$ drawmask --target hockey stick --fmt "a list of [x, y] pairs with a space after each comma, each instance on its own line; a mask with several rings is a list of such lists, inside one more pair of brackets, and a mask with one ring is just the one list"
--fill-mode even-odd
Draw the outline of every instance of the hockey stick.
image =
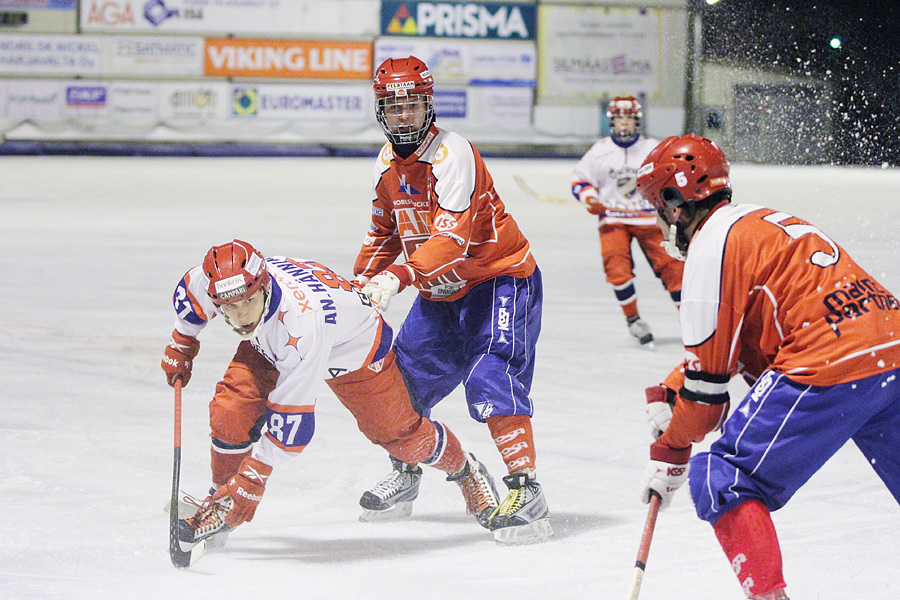
[[640, 589], [652, 538], [658, 513], [660, 508], [661, 498], [658, 494], [651, 492], [650, 505], [644, 527], [641, 541], [636, 560], [635, 567], [630, 587], [628, 593], [627, 600], [637, 600]]
[[520, 188], [520, 189], [530, 196], [544, 202], [558, 204], [577, 205], [581, 203], [573, 199], [567, 199], [544, 195], [536, 192], [518, 175], [512, 176]]
[[174, 402], [174, 456], [172, 490], [169, 508], [169, 550], [171, 561], [176, 568], [184, 569], [193, 565], [199, 560], [205, 550], [206, 542], [202, 541], [187, 550], [183, 549], [178, 538], [179, 511], [178, 510], [180, 487], [181, 443], [181, 396], [182, 382], [180, 378], [175, 381]]

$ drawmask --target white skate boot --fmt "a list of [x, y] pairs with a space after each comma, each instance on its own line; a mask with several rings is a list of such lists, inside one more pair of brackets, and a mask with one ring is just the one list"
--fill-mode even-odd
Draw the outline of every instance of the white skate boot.
[[176, 534], [181, 542], [195, 544], [206, 539], [206, 547], [210, 549], [223, 546], [227, 540], [228, 535], [234, 528], [225, 523], [224, 518], [231, 508], [233, 499], [227, 497], [219, 501], [214, 501], [212, 495], [216, 490], [212, 488], [209, 495], [202, 503], [198, 504], [198, 510], [192, 515], [179, 520]]
[[509, 489], [509, 494], [493, 514], [489, 525], [494, 534], [494, 538], [497, 543], [505, 545], [518, 545], [544, 542], [553, 538], [554, 534], [549, 520], [550, 512], [541, 487], [532, 474], [517, 472], [502, 478]]
[[372, 488], [363, 493], [360, 499], [360, 506], [364, 509], [359, 518], [364, 522], [394, 520], [406, 518], [411, 515], [413, 501], [417, 498], [422, 472], [420, 467], [415, 467], [390, 456], [393, 467], [392, 471]]
[[638, 315], [627, 319], [629, 331], [633, 337], [637, 339], [641, 345], [652, 345], [654, 338], [649, 326]]

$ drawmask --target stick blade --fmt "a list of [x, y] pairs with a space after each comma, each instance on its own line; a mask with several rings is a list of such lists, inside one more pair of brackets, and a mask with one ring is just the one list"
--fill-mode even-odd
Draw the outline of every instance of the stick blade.
[[206, 548], [206, 541], [204, 540], [192, 545], [189, 549], [185, 550], [182, 543], [174, 536], [170, 535], [170, 556], [172, 563], [176, 568], [183, 569], [189, 568], [197, 563], [203, 555]]

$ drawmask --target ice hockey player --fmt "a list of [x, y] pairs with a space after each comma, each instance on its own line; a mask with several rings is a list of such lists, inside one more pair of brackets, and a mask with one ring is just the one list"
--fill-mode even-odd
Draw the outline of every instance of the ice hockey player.
[[[536, 543], [552, 537], [547, 501], [536, 478], [536, 454], [531, 420], [533, 405], [529, 395], [533, 376], [535, 347], [540, 329], [542, 301], [541, 276], [528, 243], [494, 189], [492, 179], [478, 151], [463, 137], [435, 126], [433, 78], [420, 58], [389, 58], [377, 68], [374, 83], [376, 117], [389, 141], [376, 159], [370, 229], [354, 265], [354, 275], [365, 285], [361, 290], [386, 310], [393, 296], [410, 285], [419, 292], [395, 340], [394, 348], [417, 411], [427, 418], [432, 408], [462, 382], [471, 417], [486, 424], [510, 474], [503, 478], [509, 490], [484, 522], [500, 544]], [[415, 467], [395, 461], [395, 470], [407, 471]], [[394, 498], [383, 497], [388, 505]]]
[[[645, 503], [655, 492], [664, 508], [687, 479], [698, 517], [710, 523], [747, 597], [757, 600], [787, 599], [780, 548], [770, 513], [780, 507], [851, 438], [899, 503], [900, 492], [900, 302], [849, 257], [848, 253], [819, 228], [784, 212], [749, 204], [733, 204], [727, 157], [712, 140], [694, 135], [667, 138], [648, 155], [638, 174], [637, 189], [658, 211], [669, 251], [686, 259], [680, 316], [686, 360], [662, 385], [647, 389], [648, 413], [664, 432], [652, 445], [640, 495]], [[752, 387], [728, 420], [728, 380], [739, 373]], [[690, 458], [692, 445], [720, 426], [723, 432], [708, 450]], [[676, 402], [667, 427], [660, 407], [668, 398]]]
[[[301, 452], [313, 438], [317, 387], [323, 379], [355, 418], [362, 434], [403, 462], [434, 466], [459, 485], [469, 510], [493, 508], [486, 499], [494, 497], [492, 479], [472, 455], [464, 453], [456, 436], [446, 426], [415, 413], [391, 348], [393, 332], [367, 296], [331, 270], [318, 263], [279, 256], [266, 258], [247, 242], [235, 241], [210, 248], [201, 265], [190, 269], [179, 282], [173, 296], [176, 319], [171, 342], [165, 349], [162, 367], [171, 386], [180, 378], [185, 386], [191, 378], [192, 363], [199, 350], [198, 333], [219, 313], [242, 339], [210, 403], [212, 489], [196, 514], [180, 521], [179, 537], [187, 544], [209, 538], [210, 546], [223, 542], [227, 532], [253, 517], [273, 468]], [[415, 494], [400, 499], [410, 504]]]
[[656, 224], [656, 216], [652, 206], [636, 192], [635, 181], [637, 171], [646, 156], [660, 141], [639, 134], [643, 114], [641, 105], [632, 96], [615, 98], [608, 103], [606, 113], [611, 135], [596, 142], [575, 166], [572, 176], [571, 193], [584, 204], [589, 213], [598, 216], [602, 262], [607, 282], [612, 285], [617, 300], [624, 314], [629, 331], [641, 344], [651, 344], [654, 339], [650, 328], [639, 314], [634, 278], [633, 240], [635, 240], [655, 273], [661, 280], [676, 306], [680, 305], [683, 264], [668, 255], [661, 246], [663, 240]]

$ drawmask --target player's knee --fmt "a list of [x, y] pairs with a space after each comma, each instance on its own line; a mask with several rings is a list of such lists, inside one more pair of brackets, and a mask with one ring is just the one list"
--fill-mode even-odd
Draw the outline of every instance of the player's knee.
[[466, 396], [471, 417], [483, 423], [487, 417], [494, 415], [532, 414], [532, 406], [528, 394], [529, 390], [525, 384], [516, 377], [515, 370], [509, 363], [494, 355], [484, 355], [478, 360], [476, 365], [470, 372], [465, 382]]
[[739, 504], [750, 499], [756, 499], [768, 506], [772, 505], [769, 499], [752, 479], [723, 456], [705, 452], [690, 458], [689, 487], [697, 515], [700, 519], [713, 524], [723, 515]]

